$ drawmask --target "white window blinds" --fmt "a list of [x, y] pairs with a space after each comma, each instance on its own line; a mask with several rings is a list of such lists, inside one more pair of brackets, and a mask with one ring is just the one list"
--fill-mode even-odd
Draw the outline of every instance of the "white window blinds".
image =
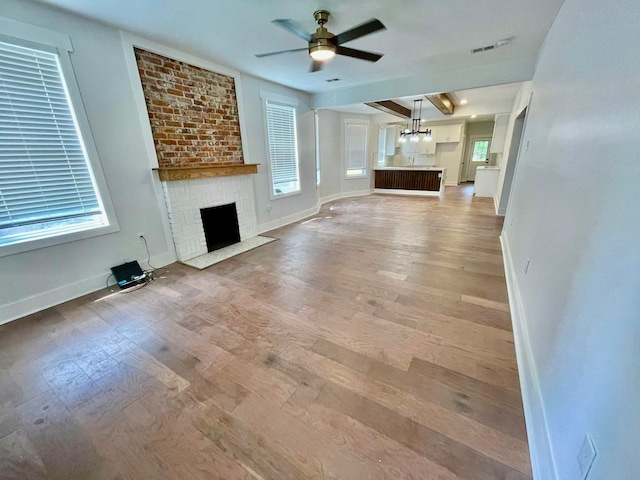
[[0, 42], [0, 245], [3, 237], [3, 230], [29, 225], [59, 223], [65, 220], [72, 223], [80, 217], [101, 215], [102, 209], [68, 96], [57, 54]]
[[345, 164], [347, 176], [362, 176], [366, 174], [366, 157], [367, 135], [367, 125], [359, 123], [347, 123], [345, 125]]
[[270, 165], [274, 196], [299, 191], [299, 175], [296, 134], [296, 122], [295, 107], [284, 105], [266, 100], [266, 118], [267, 124]]

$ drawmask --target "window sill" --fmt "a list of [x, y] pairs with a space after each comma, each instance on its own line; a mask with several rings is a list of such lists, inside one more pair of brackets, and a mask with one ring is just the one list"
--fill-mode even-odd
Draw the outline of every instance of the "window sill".
[[272, 200], [276, 200], [288, 197], [296, 196], [301, 194], [302, 193], [301, 189], [296, 191], [286, 193], [278, 194], [277, 195], [272, 193], [270, 195], [270, 199]]
[[8, 245], [0, 246], [0, 257], [12, 255], [54, 246], [62, 244], [90, 238], [117, 232], [120, 230], [118, 224], [106, 226], [62, 234], [54, 236], [30, 240], [26, 240], [16, 243]]
[[368, 174], [364, 174], [366, 175], [358, 175], [344, 176], [345, 180], [349, 180], [358, 179], [368, 178]]

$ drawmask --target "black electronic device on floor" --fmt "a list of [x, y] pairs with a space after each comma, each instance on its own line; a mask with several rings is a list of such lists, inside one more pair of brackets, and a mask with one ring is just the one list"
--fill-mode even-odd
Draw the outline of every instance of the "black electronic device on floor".
[[137, 261], [132, 261], [110, 268], [121, 290], [127, 288], [143, 283], [146, 279], [146, 275]]

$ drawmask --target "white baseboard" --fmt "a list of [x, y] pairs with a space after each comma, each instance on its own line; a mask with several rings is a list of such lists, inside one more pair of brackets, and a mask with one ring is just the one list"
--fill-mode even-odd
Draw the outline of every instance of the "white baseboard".
[[360, 190], [362, 191], [343, 192], [325, 197], [322, 197], [318, 202], [315, 207], [272, 221], [258, 225], [258, 233], [261, 234], [296, 222], [312, 216], [318, 213], [322, 205], [328, 202], [344, 198], [363, 196], [371, 194], [374, 190]]
[[[30, 296], [8, 304], [0, 306], [0, 325], [10, 322], [31, 314], [77, 298], [104, 288], [110, 272], [105, 273], [64, 285], [39, 294]], [[175, 261], [175, 256], [168, 252], [151, 258], [151, 263], [156, 267], [162, 267]]]
[[500, 238], [502, 248], [514, 336], [515, 345], [528, 440], [534, 480], [557, 480], [558, 477], [555, 468], [551, 447], [543, 400], [541, 395], [538, 375], [531, 348], [526, 317], [512, 258], [507, 233], [503, 232]]

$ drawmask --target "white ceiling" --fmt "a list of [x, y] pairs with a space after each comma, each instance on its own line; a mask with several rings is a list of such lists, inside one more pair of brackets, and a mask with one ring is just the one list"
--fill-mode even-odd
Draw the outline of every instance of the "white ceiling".
[[[256, 76], [311, 93], [338, 91], [376, 82], [397, 80], [407, 77], [417, 77], [495, 63], [506, 70], [508, 62], [525, 58], [535, 58], [563, 0], [406, 0], [393, 2], [389, 0], [179, 0], [39, 0], [44, 3], [83, 15]], [[309, 58], [305, 51], [257, 59], [254, 54], [280, 50], [306, 47], [306, 42], [272, 24], [271, 20], [278, 18], [293, 19], [310, 32], [316, 28], [312, 13], [318, 9], [328, 9], [332, 15], [327, 26], [330, 32], [338, 34], [372, 18], [378, 18], [388, 29], [350, 42], [346, 46], [386, 54], [379, 62], [374, 63], [338, 56], [320, 72], [308, 74]], [[470, 50], [509, 37], [515, 37], [510, 45], [472, 56]], [[327, 83], [327, 79], [338, 77], [343, 81]]]

